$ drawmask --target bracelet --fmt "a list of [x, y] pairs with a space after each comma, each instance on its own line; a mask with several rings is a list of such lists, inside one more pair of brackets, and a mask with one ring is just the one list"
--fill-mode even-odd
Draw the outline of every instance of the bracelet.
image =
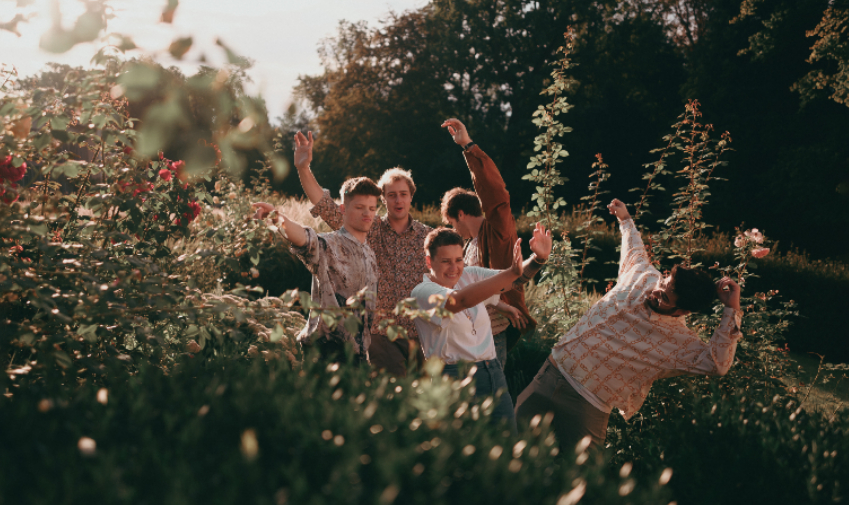
[[475, 142], [470, 142], [464, 146], [462, 150], [467, 151], [472, 147], [476, 145]]
[[544, 265], [547, 263], [547, 259], [542, 261], [540, 261], [539, 257], [534, 254], [533, 259], [534, 262], [539, 265]]

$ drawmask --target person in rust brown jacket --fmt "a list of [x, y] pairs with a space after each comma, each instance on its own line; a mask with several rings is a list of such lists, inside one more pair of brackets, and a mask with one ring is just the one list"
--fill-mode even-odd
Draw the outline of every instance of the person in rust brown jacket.
[[[460, 188], [451, 189], [442, 197], [441, 212], [443, 221], [451, 225], [467, 242], [464, 258], [466, 265], [495, 269], [509, 268], [513, 257], [513, 247], [518, 237], [510, 205], [510, 196], [499, 170], [489, 156], [473, 142], [462, 122], [452, 118], [442, 124], [452, 136], [454, 142], [462, 147], [464, 156], [471, 173], [475, 192]], [[537, 323], [531, 316], [525, 303], [524, 292], [522, 287], [502, 293], [501, 299], [515, 310], [501, 311], [493, 307], [488, 307], [494, 336], [497, 358], [503, 367], [506, 363], [507, 351], [515, 345], [523, 333], [533, 332]]]

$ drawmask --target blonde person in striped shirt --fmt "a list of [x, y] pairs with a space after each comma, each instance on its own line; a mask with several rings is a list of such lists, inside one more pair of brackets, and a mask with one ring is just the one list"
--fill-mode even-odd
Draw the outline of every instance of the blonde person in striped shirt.
[[[607, 209], [618, 218], [622, 235], [621, 258], [617, 285], [598, 302], [561, 338], [532, 382], [517, 398], [516, 413], [518, 422], [527, 422], [536, 415], [554, 414], [553, 425], [563, 451], [572, 447], [585, 437], [590, 437], [593, 447], [603, 447], [610, 412], [616, 406], [627, 420], [639, 410], [655, 380], [686, 374], [725, 375], [733, 364], [737, 343], [741, 336], [740, 288], [733, 280], [724, 278], [715, 283], [706, 271], [677, 265], [667, 277], [652, 266], [640, 236], [624, 204], [615, 198]], [[686, 325], [685, 316], [691, 313], [709, 310], [717, 298], [725, 305], [721, 320], [709, 342], [704, 342]]]

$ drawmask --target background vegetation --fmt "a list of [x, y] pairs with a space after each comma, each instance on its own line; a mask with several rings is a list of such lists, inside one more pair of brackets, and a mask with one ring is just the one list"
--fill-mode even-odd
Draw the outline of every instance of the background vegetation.
[[[143, 59], [124, 59], [127, 41], [97, 55], [93, 70], [53, 67], [38, 77], [22, 78], [9, 68], [0, 75], [0, 185], [0, 358], [1, 503], [109, 502], [414, 503], [524, 502], [557, 503], [832, 503], [846, 501], [849, 467], [844, 365], [817, 366], [814, 382], [835, 385], [836, 401], [815, 403], [810, 379], [801, 374], [785, 345], [840, 350], [844, 331], [818, 305], [843, 313], [835, 295], [847, 286], [846, 264], [785, 249], [778, 255], [773, 230], [763, 238], [738, 222], [805, 216], [805, 238], [832, 226], [795, 193], [807, 182], [822, 209], [845, 212], [838, 190], [843, 146], [823, 133], [843, 114], [841, 33], [842, 4], [759, 2], [434, 2], [418, 11], [395, 16], [380, 30], [350, 24], [326, 47], [327, 75], [302, 81], [303, 96], [317, 106], [306, 116], [294, 108], [275, 131], [260, 100], [246, 95], [241, 85], [247, 60], [222, 46], [231, 63], [187, 77]], [[247, 217], [250, 202], [261, 198], [283, 203], [293, 217], [310, 225], [303, 202], [270, 193], [273, 181], [285, 175], [290, 128], [313, 120], [325, 144], [315, 166], [331, 170], [330, 146], [364, 171], [381, 172], [398, 143], [383, 141], [410, 131], [407, 148], [430, 149], [408, 160], [418, 179], [469, 182], [455, 151], [433, 149], [446, 141], [436, 122], [460, 108], [477, 142], [493, 144], [514, 195], [531, 195], [519, 228], [543, 219], [558, 232], [555, 254], [528, 298], [542, 326], [509, 354], [507, 372], [512, 395], [529, 383], [555, 341], [606, 288], [619, 237], [599, 215], [606, 191], [620, 195], [633, 186], [634, 215], [660, 269], [678, 261], [704, 264], [744, 282], [744, 335], [731, 373], [720, 379], [682, 377], [658, 383], [631, 423], [612, 415], [605, 452], [590, 455], [584, 446], [560, 450], [545, 418], [537, 418], [514, 438], [486, 421], [492, 400], [473, 405], [470, 380], [442, 381], [436, 362], [402, 380], [365, 369], [319, 363], [292, 340], [311, 302], [296, 291], [308, 281], [280, 238]], [[819, 74], [787, 72], [785, 85], [759, 81], [768, 69], [802, 68], [807, 51], [793, 44], [808, 21], [816, 28]], [[59, 51], [91, 36], [100, 7], [93, 1], [81, 23], [44, 43]], [[815, 151], [839, 161], [797, 183], [784, 149], [799, 150], [799, 166]], [[799, 212], [767, 198], [768, 210], [753, 211], [768, 181], [784, 178]], [[707, 94], [702, 103], [655, 92], [677, 73]], [[772, 101], [761, 103], [764, 122], [754, 123], [736, 89], [751, 86]], [[838, 255], [842, 236], [833, 232], [803, 244], [820, 256]], [[717, 313], [691, 317], [690, 324], [707, 339], [719, 320]], [[828, 95], [799, 110], [792, 83], [807, 101], [819, 83]], [[462, 69], [447, 86], [425, 78], [454, 65]], [[380, 105], [386, 119], [397, 110], [409, 112], [396, 122], [368, 123]], [[629, 155], [648, 165], [636, 173], [621, 173]], [[406, 48], [402, 58], [380, 59], [393, 44]], [[611, 153], [592, 158], [595, 143], [611, 142]], [[671, 100], [631, 115], [653, 96]], [[429, 206], [415, 215], [432, 224], [437, 216]], [[424, 186], [420, 202], [444, 190]], [[191, 41], [181, 40], [170, 47], [178, 55]], [[655, 54], [669, 66], [642, 64]], [[785, 144], [772, 143], [784, 124]], [[500, 75], [514, 84], [480, 79]], [[374, 151], [356, 151], [367, 138]], [[563, 42], [566, 19], [575, 27]], [[357, 68], [366, 54], [374, 65]], [[814, 121], [809, 106], [823, 107]]]

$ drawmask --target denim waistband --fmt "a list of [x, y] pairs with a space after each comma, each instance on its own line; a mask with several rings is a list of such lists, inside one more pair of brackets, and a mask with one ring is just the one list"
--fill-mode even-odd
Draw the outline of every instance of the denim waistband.
[[[500, 362], [496, 359], [492, 359], [488, 360], [483, 360], [472, 363], [479, 368], [491, 369], [494, 368], [501, 368]], [[443, 369], [453, 368], [457, 368], [461, 365], [457, 363], [453, 363], [451, 364], [445, 364]]]

